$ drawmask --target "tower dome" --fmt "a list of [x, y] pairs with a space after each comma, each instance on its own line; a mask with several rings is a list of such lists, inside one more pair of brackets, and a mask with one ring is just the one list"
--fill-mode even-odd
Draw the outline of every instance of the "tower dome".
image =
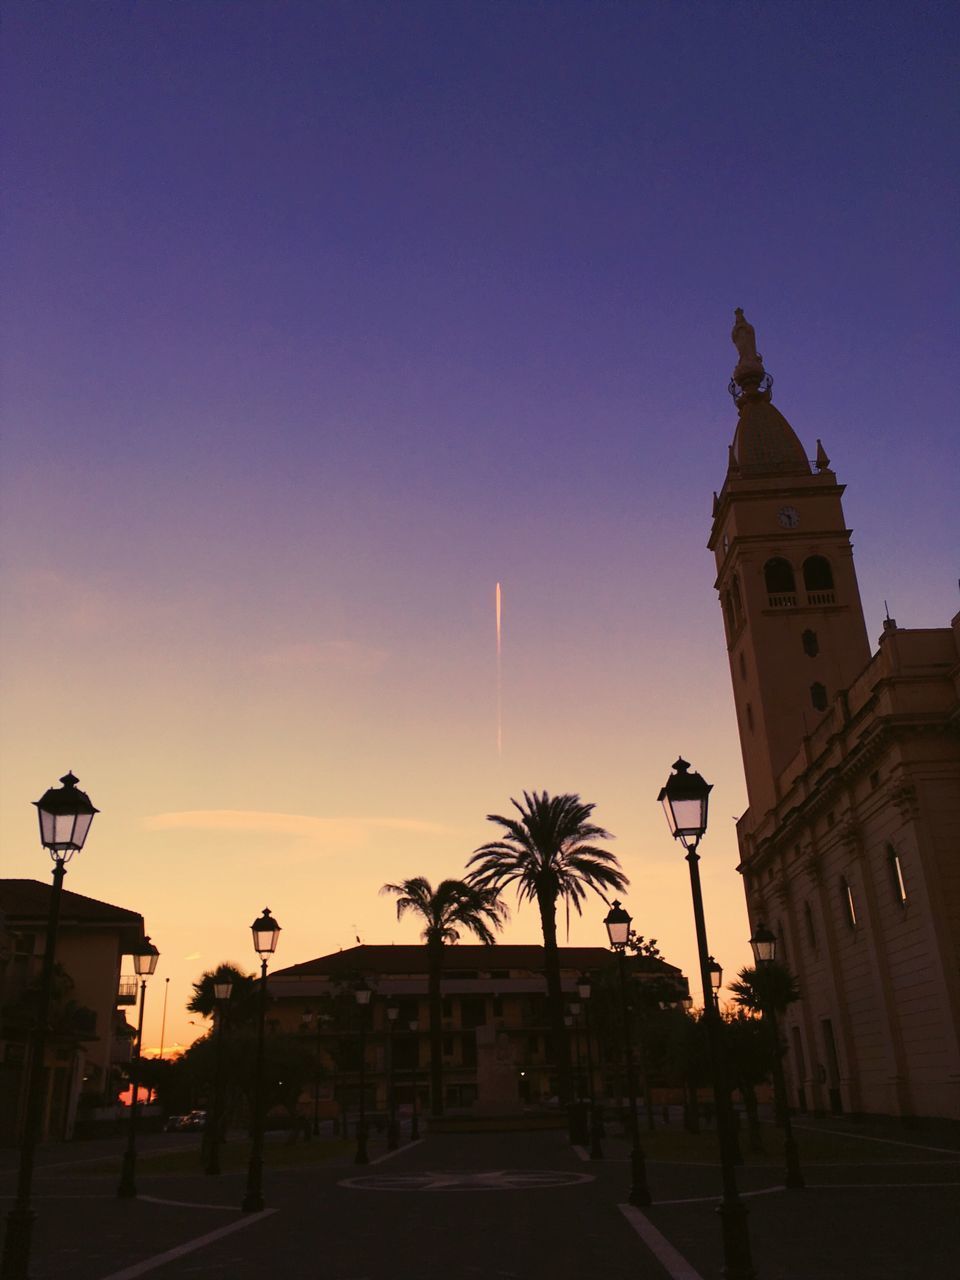
[[730, 383], [730, 391], [738, 407], [739, 419], [730, 453], [730, 470], [746, 476], [757, 476], [771, 474], [811, 474], [811, 468], [802, 444], [790, 424], [771, 402], [772, 378], [764, 370], [761, 355], [757, 352], [754, 327], [746, 321], [742, 308], [737, 308], [732, 336], [739, 358]]

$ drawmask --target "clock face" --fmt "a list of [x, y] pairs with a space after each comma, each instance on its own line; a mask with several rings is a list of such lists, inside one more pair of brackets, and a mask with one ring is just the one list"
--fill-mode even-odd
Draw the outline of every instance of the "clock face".
[[778, 522], [785, 528], [794, 528], [798, 527], [800, 520], [799, 512], [793, 506], [783, 506], [778, 512]]

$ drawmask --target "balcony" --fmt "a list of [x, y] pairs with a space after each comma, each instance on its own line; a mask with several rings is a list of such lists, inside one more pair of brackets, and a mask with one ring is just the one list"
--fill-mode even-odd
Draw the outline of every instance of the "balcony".
[[137, 988], [137, 981], [135, 977], [128, 978], [120, 978], [116, 1000], [117, 1006], [132, 1006], [136, 1004]]
[[824, 590], [822, 591], [811, 591], [807, 593], [807, 603], [811, 606], [835, 605], [836, 601], [835, 591], [831, 590]]
[[778, 593], [768, 595], [768, 608], [773, 609], [791, 609], [796, 607], [797, 601], [796, 594]]

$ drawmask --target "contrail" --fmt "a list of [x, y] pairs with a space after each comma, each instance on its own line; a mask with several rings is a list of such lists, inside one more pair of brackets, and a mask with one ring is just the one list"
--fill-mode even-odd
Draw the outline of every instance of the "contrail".
[[496, 632], [497, 684], [497, 744], [498, 756], [502, 756], [502, 594], [501, 585], [499, 580], [496, 584], [495, 597]]

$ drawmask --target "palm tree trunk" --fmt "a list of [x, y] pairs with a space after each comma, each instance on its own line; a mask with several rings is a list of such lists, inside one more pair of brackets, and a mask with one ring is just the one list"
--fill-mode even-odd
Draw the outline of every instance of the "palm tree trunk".
[[430, 1071], [431, 1115], [438, 1117], [443, 1115], [442, 1050], [443, 1044], [441, 978], [443, 962], [443, 943], [431, 941], [427, 943], [428, 957], [428, 980], [430, 1043]]
[[561, 1105], [566, 1106], [572, 1102], [571, 1076], [569, 1048], [564, 1021], [564, 1011], [556, 928], [556, 898], [543, 895], [538, 897], [544, 945], [544, 964], [548, 998], [548, 1005], [554, 1063], [558, 1072]]

